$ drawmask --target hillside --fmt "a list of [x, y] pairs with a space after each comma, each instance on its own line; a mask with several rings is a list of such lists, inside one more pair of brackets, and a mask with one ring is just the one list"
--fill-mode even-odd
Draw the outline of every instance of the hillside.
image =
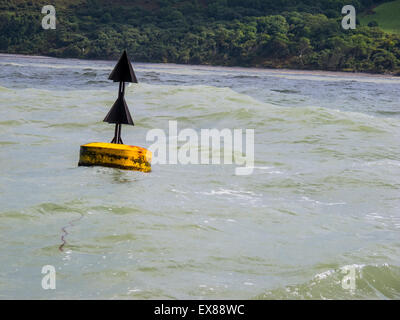
[[382, 4], [370, 10], [368, 10], [360, 16], [360, 21], [362, 25], [367, 25], [373, 23], [373, 25], [376, 25], [386, 32], [391, 33], [400, 33], [400, 0], [396, 0], [398, 1], [394, 1]]
[[[323, 0], [316, 2], [309, 0], [246, 0], [201, 0], [197, 1], [177, 0], [119, 0], [111, 2], [104, 0], [52, 0], [57, 12], [57, 30], [45, 30], [41, 29], [41, 7], [47, 3], [41, 1], [3, 0], [0, 4], [0, 52], [44, 55], [90, 59], [117, 59], [123, 48], [127, 48], [133, 60], [145, 62], [163, 62], [236, 66], [334, 70], [385, 73], [397, 73], [400, 65], [400, 35], [384, 33], [380, 28], [358, 25], [356, 30], [342, 30], [341, 25], [341, 8], [349, 1], [345, 0]], [[359, 13], [380, 4], [383, 0], [353, 0]]]

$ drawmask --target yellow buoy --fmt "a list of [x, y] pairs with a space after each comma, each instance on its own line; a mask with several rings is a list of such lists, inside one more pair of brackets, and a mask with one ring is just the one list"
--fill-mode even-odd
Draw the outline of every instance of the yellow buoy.
[[78, 165], [81, 166], [103, 166], [131, 170], [135, 170], [143, 172], [151, 172], [151, 163], [152, 155], [151, 151], [141, 147], [120, 144], [110, 143], [95, 142], [82, 145], [80, 148], [80, 157]]
[[124, 98], [125, 90], [125, 82], [138, 83], [137, 79], [125, 49], [121, 57], [111, 73], [109, 79], [119, 83], [118, 97], [103, 121], [115, 124], [115, 130], [114, 137], [110, 143], [106, 143], [98, 142], [85, 144], [80, 147], [80, 153], [79, 166], [103, 166], [131, 170], [135, 170], [145, 172], [151, 172], [151, 165], [152, 153], [146, 149], [138, 146], [124, 145], [121, 136], [121, 128], [122, 124], [130, 125], [134, 125], [129, 109]]

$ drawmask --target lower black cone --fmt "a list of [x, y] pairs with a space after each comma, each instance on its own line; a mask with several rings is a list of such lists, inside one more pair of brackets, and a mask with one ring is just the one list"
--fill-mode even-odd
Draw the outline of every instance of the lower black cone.
[[115, 102], [111, 109], [104, 119], [103, 121], [106, 122], [110, 123], [121, 124], [134, 125], [134, 123], [131, 116], [127, 105], [125, 100], [123, 96], [119, 96]]

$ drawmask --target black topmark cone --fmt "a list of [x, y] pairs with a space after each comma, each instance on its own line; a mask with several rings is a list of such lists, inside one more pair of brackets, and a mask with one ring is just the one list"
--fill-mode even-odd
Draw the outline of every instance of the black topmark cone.
[[124, 98], [125, 88], [125, 82], [129, 82], [138, 83], [137, 79], [125, 49], [118, 62], [111, 73], [108, 79], [112, 80], [115, 82], [120, 82], [119, 87], [118, 97], [107, 115], [103, 121], [116, 124], [114, 138], [110, 143], [123, 144], [121, 137], [121, 124], [134, 125], [132, 118], [130, 114], [129, 109]]

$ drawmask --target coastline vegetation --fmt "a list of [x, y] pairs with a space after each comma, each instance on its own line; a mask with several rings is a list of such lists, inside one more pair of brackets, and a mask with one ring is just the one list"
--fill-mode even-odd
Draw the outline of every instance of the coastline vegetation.
[[[87, 59], [118, 59], [122, 49], [127, 49], [133, 61], [259, 67], [306, 69], [318, 69], [322, 70], [400, 74], [400, 34], [381, 30], [381, 22], [371, 21], [361, 24], [357, 14], [357, 26], [355, 30], [345, 30], [341, 27], [342, 7], [348, 4], [348, 0], [323, 0], [316, 2], [312, 0], [243, 0], [157, 0], [119, 0], [110, 2], [105, 0], [52, 0], [56, 10], [57, 23], [55, 30], [44, 30], [41, 26], [42, 15], [41, 8], [48, 3], [31, 0], [3, 0], [0, 4], [0, 52]], [[369, 12], [386, 0], [356, 0], [352, 2], [358, 13]]]

